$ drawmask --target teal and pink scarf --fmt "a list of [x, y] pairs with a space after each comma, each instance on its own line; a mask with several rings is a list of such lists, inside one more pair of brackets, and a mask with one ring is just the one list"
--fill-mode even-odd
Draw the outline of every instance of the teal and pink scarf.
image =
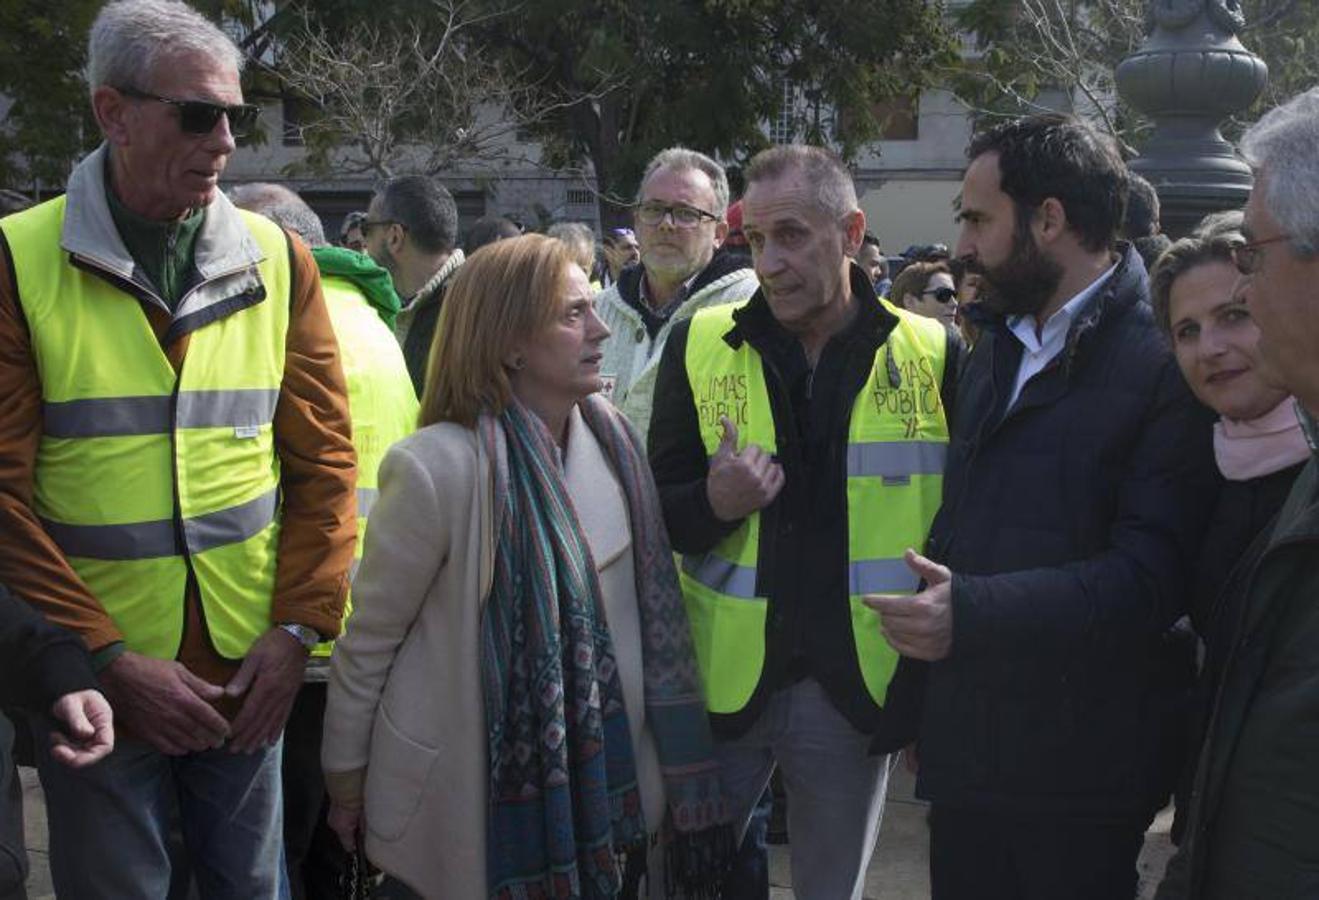
[[487, 854], [489, 896], [503, 900], [542, 898], [613, 898], [620, 892], [624, 856], [646, 850], [648, 835], [664, 826], [666, 846], [665, 887], [669, 896], [713, 897], [732, 848], [732, 833], [722, 796], [688, 623], [654, 484], [636, 431], [598, 394], [579, 404], [584, 420], [600, 444], [626, 496], [631, 526], [642, 639], [646, 718], [655, 739], [668, 801], [666, 823], [644, 822], [629, 727], [594, 562], [567, 491], [557, 446], [541, 420], [514, 400], [502, 414], [482, 416], [477, 431], [494, 466], [495, 577], [483, 613], [481, 659], [488, 733], [489, 783]]

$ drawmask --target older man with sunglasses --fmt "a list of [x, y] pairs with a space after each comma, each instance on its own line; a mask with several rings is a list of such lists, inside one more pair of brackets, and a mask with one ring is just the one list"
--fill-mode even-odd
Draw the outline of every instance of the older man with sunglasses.
[[315, 264], [305, 246], [265, 219], [236, 209], [216, 188], [238, 135], [255, 123], [256, 109], [243, 103], [239, 79], [243, 56], [226, 35], [187, 5], [173, 0], [107, 3], [92, 27], [88, 50], [91, 102], [105, 142], [73, 171], [65, 196], [0, 221], [0, 534], [0, 577], [53, 621], [78, 632], [90, 650], [124, 738], [105, 761], [79, 772], [52, 765], [45, 732], [36, 739], [48, 811], [53, 878], [60, 897], [164, 898], [171, 882], [167, 834], [177, 808], [194, 878], [204, 898], [269, 898], [289, 896], [283, 865], [279, 767], [281, 735], [312, 644], [338, 633], [355, 535], [353, 456], [343, 373]]
[[601, 371], [607, 393], [645, 438], [649, 427], [654, 387], [662, 348], [672, 328], [706, 306], [745, 301], [755, 292], [758, 282], [743, 257], [718, 253], [727, 235], [728, 181], [723, 168], [707, 155], [680, 146], [661, 151], [646, 166], [633, 211], [641, 264], [623, 270], [617, 282], [596, 297], [597, 312], [612, 332], [604, 344]]

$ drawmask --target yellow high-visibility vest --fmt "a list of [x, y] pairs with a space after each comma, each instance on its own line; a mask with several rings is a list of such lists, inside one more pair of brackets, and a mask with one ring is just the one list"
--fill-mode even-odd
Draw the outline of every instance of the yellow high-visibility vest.
[[[284, 372], [291, 285], [288, 241], [281, 229], [258, 215], [240, 213], [262, 256], [255, 278], [240, 279], [243, 289], [208, 308], [190, 337], [186, 359], [176, 375], [137, 299], [112, 282], [114, 276], [71, 263], [60, 242], [66, 199], [61, 197], [0, 221], [12, 254], [19, 299], [43, 387], [43, 429], [34, 472], [33, 509], [74, 570], [124, 634], [127, 649], [156, 658], [175, 659], [182, 639], [189, 572], [195, 577], [209, 635], [221, 656], [238, 660], [270, 626], [280, 522], [280, 466], [274, 443], [273, 420]], [[191, 296], [179, 300], [181, 322]]]
[[[378, 470], [386, 452], [393, 444], [415, 431], [419, 405], [400, 346], [393, 334], [359, 290], [349, 280], [336, 276], [324, 276], [322, 280], [322, 289], [339, 346], [342, 366], [347, 384], [353, 443], [357, 458], [357, 542], [350, 580], [354, 578], [362, 555], [368, 518], [378, 493]], [[315, 656], [329, 656], [334, 642], [322, 642], [313, 651]], [[351, 592], [345, 607], [345, 621], [351, 610]]]
[[[899, 310], [882, 300], [899, 321], [877, 352], [868, 377], [853, 406], [847, 445], [848, 580], [851, 628], [860, 668], [857, 676], [874, 702], [882, 707], [899, 656], [882, 637], [878, 615], [860, 601], [865, 593], [913, 593], [918, 583], [902, 558], [906, 547], [922, 548], [941, 499], [943, 472], [949, 436], [940, 390], [945, 362], [947, 336], [940, 324]], [[768, 600], [757, 580], [761, 515], [755, 512], [709, 553], [683, 556], [680, 578], [710, 712], [729, 715], [743, 709], [756, 691], [764, 669]], [[772, 455], [778, 449], [762, 359], [746, 341], [735, 350], [722, 338], [734, 325], [735, 304], [702, 309], [692, 320], [684, 358], [706, 453], [713, 457], [722, 439], [721, 417], [727, 415], [738, 427], [738, 451], [753, 443]]]

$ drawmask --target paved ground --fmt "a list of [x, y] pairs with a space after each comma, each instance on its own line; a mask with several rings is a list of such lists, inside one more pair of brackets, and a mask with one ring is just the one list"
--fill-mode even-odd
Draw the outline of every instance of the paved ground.
[[[914, 798], [912, 777], [900, 765], [892, 779], [877, 849], [867, 879], [864, 900], [928, 900], [926, 806]], [[23, 769], [27, 838], [31, 871], [29, 882], [29, 900], [51, 900], [55, 897], [49, 879], [44, 802], [33, 770]], [[1140, 863], [1142, 900], [1151, 898], [1171, 851], [1167, 833], [1172, 817], [1166, 813], [1158, 818], [1148, 834]], [[787, 847], [771, 847], [771, 900], [791, 900], [792, 894]]]
[[[864, 894], [865, 900], [928, 900], [930, 893], [928, 874], [928, 832], [926, 824], [927, 805], [914, 797], [914, 779], [900, 764], [890, 779], [890, 787], [877, 847], [868, 872]], [[1158, 817], [1148, 833], [1139, 864], [1141, 879], [1139, 899], [1146, 900], [1152, 898], [1172, 850], [1167, 834], [1171, 824], [1171, 810]], [[787, 847], [772, 847], [771, 852], [771, 900], [789, 900], [793, 897]]]

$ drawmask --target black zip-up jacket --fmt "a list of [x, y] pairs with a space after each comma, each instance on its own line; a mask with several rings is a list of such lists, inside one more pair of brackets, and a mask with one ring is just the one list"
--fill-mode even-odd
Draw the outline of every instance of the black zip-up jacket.
[[[760, 290], [734, 316], [735, 325], [724, 338], [735, 347], [747, 342], [761, 356], [776, 432], [778, 459], [785, 471], [785, 488], [762, 513], [756, 592], [768, 598], [765, 665], [759, 685], [747, 706], [736, 714], [711, 715], [713, 729], [721, 736], [737, 736], [750, 728], [772, 691], [809, 676], [821, 682], [834, 704], [859, 731], [879, 733], [880, 750], [897, 749], [915, 734], [918, 688], [904, 663], [890, 687], [882, 713], [864, 689], [851, 630], [847, 579], [846, 448], [852, 407], [874, 364], [876, 354], [898, 319], [881, 305], [861, 269], [851, 267], [851, 289], [860, 306], [852, 323], [828, 343], [812, 371], [800, 343], [776, 322]], [[700, 434], [695, 403], [684, 365], [690, 322], [676, 325], [662, 353], [649, 438], [650, 456], [672, 545], [680, 553], [706, 553], [741, 524], [720, 522], [712, 513], [706, 492], [707, 456]], [[949, 329], [941, 397], [951, 417], [962, 341]]]
[[54, 702], [65, 694], [97, 687], [89, 656], [79, 637], [48, 622], [41, 614], [0, 585], [0, 705], [47, 713]]
[[1022, 345], [1001, 323], [983, 332], [962, 376], [945, 480], [944, 503], [930, 534], [930, 556], [952, 569], [953, 640], [950, 657], [931, 666], [919, 742], [918, 795], [939, 805], [1015, 815], [1061, 816], [1129, 822], [1151, 815], [1172, 788], [1169, 761], [1183, 752], [1177, 735], [1184, 727], [1186, 677], [1168, 677], [1166, 631], [1184, 610], [1193, 565], [1217, 490], [1211, 443], [1212, 414], [1193, 400], [1149, 306], [1147, 276], [1139, 256], [1125, 245], [1120, 265], [1073, 324], [1060, 355], [1026, 384], [1013, 408], [1005, 410], [1022, 356]]

